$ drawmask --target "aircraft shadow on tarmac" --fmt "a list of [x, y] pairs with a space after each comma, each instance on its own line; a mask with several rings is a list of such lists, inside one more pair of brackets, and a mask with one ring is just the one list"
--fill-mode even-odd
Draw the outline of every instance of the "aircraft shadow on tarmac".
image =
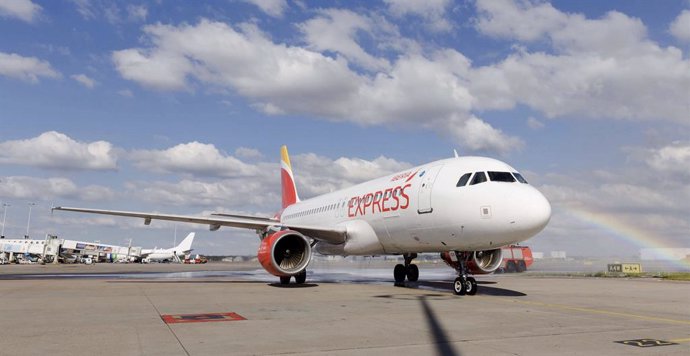
[[317, 287], [318, 285], [319, 284], [309, 283], [298, 284], [292, 283], [288, 284], [274, 283], [269, 283], [268, 286], [279, 288], [306, 288]]
[[[487, 284], [496, 284], [496, 282], [484, 281], [477, 281], [478, 284], [483, 285], [477, 289], [477, 295], [503, 296], [506, 297], [522, 297], [527, 295], [521, 292], [503, 288], [493, 287], [487, 286]], [[445, 281], [420, 281], [418, 282], [407, 282], [403, 287], [410, 288], [418, 288], [420, 287], [431, 288], [435, 290], [439, 290], [452, 291], [453, 287], [453, 282]]]
[[105, 282], [110, 283], [128, 283], [151, 284], [264, 284], [265, 282], [261, 281], [239, 280], [136, 280], [128, 279], [126, 280], [110, 280]]
[[453, 356], [460, 355], [453, 346], [445, 330], [438, 320], [434, 312], [427, 301], [426, 296], [418, 296], [429, 329], [433, 337], [436, 348], [436, 354], [442, 356]]

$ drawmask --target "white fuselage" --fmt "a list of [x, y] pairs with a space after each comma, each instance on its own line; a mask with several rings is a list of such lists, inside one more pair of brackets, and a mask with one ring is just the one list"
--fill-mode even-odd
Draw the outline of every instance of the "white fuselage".
[[178, 258], [182, 258], [185, 256], [185, 252], [182, 251], [174, 252], [170, 249], [158, 249], [154, 250], [142, 250], [142, 255], [146, 255], [145, 260], [150, 261], [171, 261], [175, 260], [175, 254]]
[[498, 160], [481, 157], [460, 157], [433, 162], [342, 190], [299, 202], [285, 208], [281, 215], [281, 223], [311, 226], [346, 226], [349, 240], [337, 246], [320, 241], [316, 246], [317, 251], [323, 254], [356, 255], [393, 254], [400, 253], [487, 250], [526, 240], [541, 231], [549, 221], [551, 213], [550, 204], [538, 190], [526, 183], [488, 180], [482, 183], [457, 186], [459, 180], [465, 173], [486, 172], [517, 173], [515, 169]]

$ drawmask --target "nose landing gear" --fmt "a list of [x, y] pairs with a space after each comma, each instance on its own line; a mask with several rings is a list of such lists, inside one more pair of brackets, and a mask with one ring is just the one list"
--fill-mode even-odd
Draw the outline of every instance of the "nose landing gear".
[[464, 259], [460, 254], [462, 253], [455, 251], [450, 251], [447, 253], [442, 253], [441, 256], [446, 263], [457, 271], [459, 276], [454, 281], [453, 290], [456, 295], [475, 295], [477, 292], [477, 283], [475, 277], [468, 276], [465, 257]]
[[471, 277], [461, 276], [455, 279], [453, 287], [453, 290], [456, 295], [475, 295], [477, 291], [477, 284], [475, 278]]

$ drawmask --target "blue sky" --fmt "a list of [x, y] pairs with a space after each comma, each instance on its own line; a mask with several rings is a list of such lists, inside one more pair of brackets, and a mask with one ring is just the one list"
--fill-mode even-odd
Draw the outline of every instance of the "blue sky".
[[[140, 221], [49, 212], [51, 204], [192, 214], [216, 211], [271, 214], [279, 205], [278, 150], [283, 143], [289, 146], [300, 195], [307, 198], [413, 165], [451, 156], [453, 148], [464, 154], [496, 156], [522, 171], [552, 201], [555, 216], [547, 229], [528, 243], [540, 251], [565, 250], [572, 255], [635, 256], [644, 247], [690, 247], [690, 165], [690, 1], [554, 1], [412, 1], [406, 0], [317, 2], [280, 0], [111, 2], [94, 0], [62, 1], [0, 0], [0, 202], [8, 202], [6, 236], [24, 235], [29, 202], [34, 202], [31, 236], [55, 233], [62, 237], [120, 243], [132, 237], [136, 246], [171, 245], [174, 225], [158, 222], [146, 228]], [[197, 230], [196, 251], [207, 254], [253, 254], [259, 242], [249, 231], [227, 229], [212, 233], [199, 226], [178, 225], [178, 235]]]

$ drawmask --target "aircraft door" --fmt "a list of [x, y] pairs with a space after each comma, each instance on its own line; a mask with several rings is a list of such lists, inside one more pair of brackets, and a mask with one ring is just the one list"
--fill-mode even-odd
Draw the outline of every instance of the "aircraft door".
[[418, 193], [418, 214], [432, 213], [433, 211], [432, 203], [431, 199], [431, 195], [434, 182], [442, 166], [443, 165], [437, 165], [424, 170], [420, 174], [421, 180]]

